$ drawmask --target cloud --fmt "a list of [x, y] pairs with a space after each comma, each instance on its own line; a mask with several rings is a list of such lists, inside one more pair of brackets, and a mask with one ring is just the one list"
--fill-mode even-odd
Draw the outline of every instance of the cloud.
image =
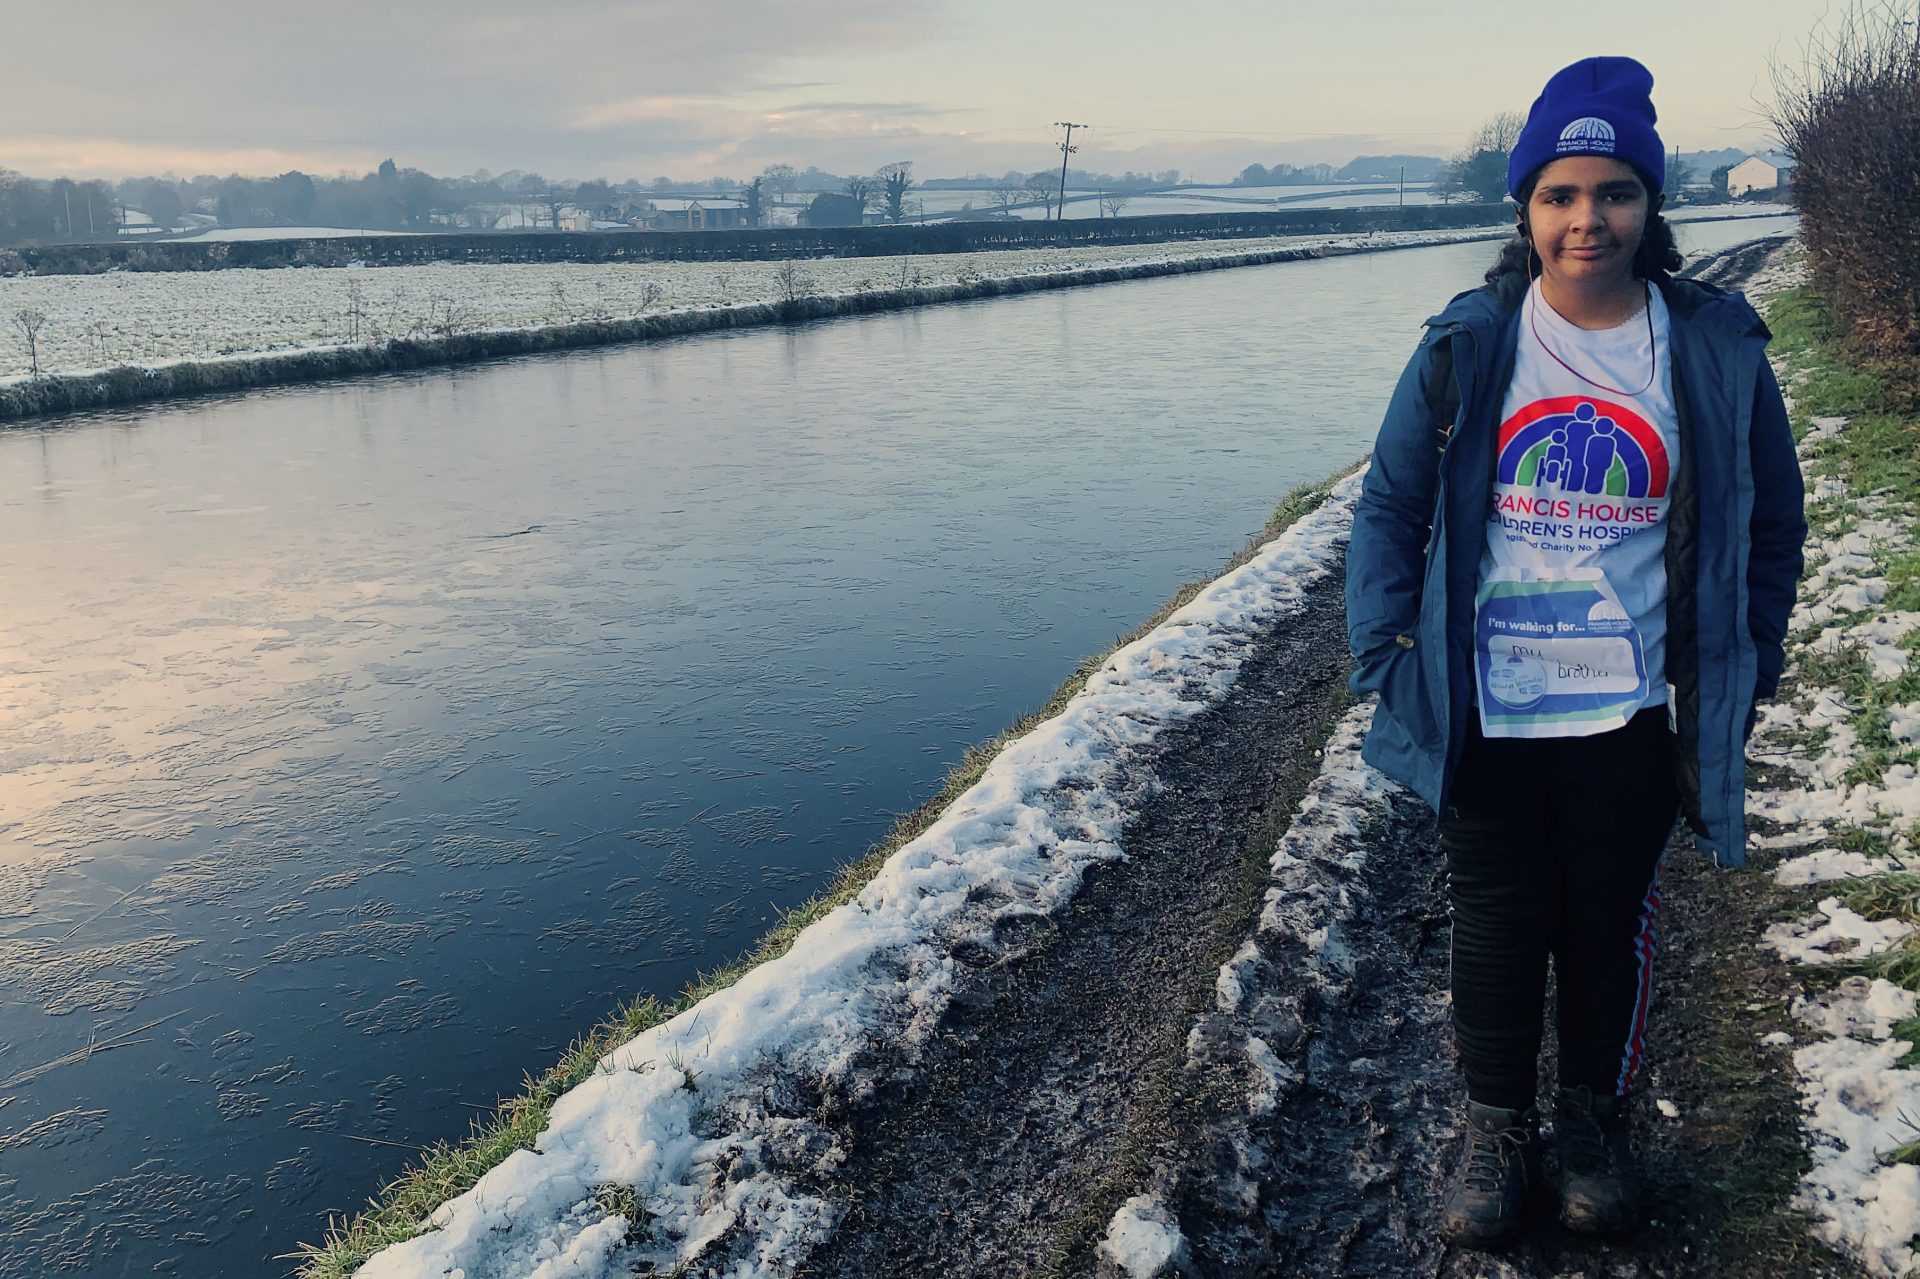
[[385, 155], [440, 168], [542, 164], [596, 172], [628, 142], [606, 136], [609, 126], [659, 128], [670, 153], [706, 103], [730, 119], [743, 103], [832, 86], [787, 72], [798, 59], [891, 51], [925, 39], [938, 28], [938, 0], [588, 0], [469, 0], [457, 7], [364, 0], [299, 5], [248, 0], [178, 0], [164, 6], [118, 0], [104, 21], [98, 5], [15, 6], [8, 19], [11, 68], [0, 80], [0, 116], [13, 140], [0, 139], [0, 164], [18, 165], [60, 153], [59, 140], [106, 143], [99, 160], [72, 167], [103, 171], [106, 157], [145, 170], [161, 157], [352, 157], [363, 166]]

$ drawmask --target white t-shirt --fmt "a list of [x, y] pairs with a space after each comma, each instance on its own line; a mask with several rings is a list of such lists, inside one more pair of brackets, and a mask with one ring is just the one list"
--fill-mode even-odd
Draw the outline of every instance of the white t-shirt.
[[1658, 289], [1647, 284], [1647, 306], [1616, 327], [1587, 331], [1562, 318], [1545, 300], [1536, 279], [1524, 300], [1515, 370], [1501, 406], [1493, 500], [1476, 592], [1476, 690], [1484, 735], [1491, 737], [1583, 736], [1619, 727], [1640, 709], [1669, 702], [1664, 670], [1666, 581], [1664, 547], [1671, 480], [1678, 460], [1667, 307]]

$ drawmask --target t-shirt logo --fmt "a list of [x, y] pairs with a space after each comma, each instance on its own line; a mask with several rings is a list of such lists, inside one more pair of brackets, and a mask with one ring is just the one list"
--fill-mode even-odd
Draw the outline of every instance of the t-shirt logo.
[[1610, 154], [1615, 151], [1616, 134], [1612, 125], [1604, 119], [1589, 116], [1572, 120], [1560, 133], [1557, 148], [1557, 152], [1598, 152]]
[[1659, 500], [1667, 494], [1670, 459], [1657, 431], [1640, 416], [1623, 406], [1582, 395], [1538, 399], [1524, 406], [1499, 427], [1497, 482], [1569, 493]]

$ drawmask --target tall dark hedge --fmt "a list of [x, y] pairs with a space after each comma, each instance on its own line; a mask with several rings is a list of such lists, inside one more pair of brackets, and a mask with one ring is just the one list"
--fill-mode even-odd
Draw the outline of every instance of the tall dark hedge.
[[1776, 68], [1774, 124], [1798, 162], [1792, 180], [1814, 284], [1832, 302], [1848, 349], [1893, 375], [1896, 385], [1910, 393], [1920, 392], [1920, 32], [1903, 10], [1857, 2], [1814, 35], [1798, 67]]

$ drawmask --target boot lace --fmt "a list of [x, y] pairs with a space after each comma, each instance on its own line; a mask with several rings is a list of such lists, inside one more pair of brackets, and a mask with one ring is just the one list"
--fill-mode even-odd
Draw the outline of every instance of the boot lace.
[[1471, 1129], [1462, 1180], [1469, 1187], [1477, 1191], [1498, 1192], [1503, 1184], [1509, 1163], [1522, 1157], [1527, 1135], [1520, 1124], [1502, 1131], [1486, 1132], [1476, 1128]]

